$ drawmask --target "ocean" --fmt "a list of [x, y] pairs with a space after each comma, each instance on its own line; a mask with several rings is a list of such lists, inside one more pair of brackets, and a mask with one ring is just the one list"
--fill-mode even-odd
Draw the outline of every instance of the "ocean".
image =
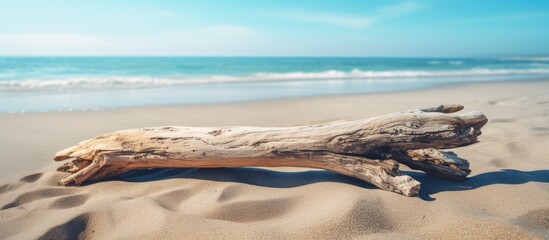
[[130, 107], [237, 102], [311, 96], [388, 92], [428, 88], [453, 84], [496, 81], [514, 81], [549, 78], [549, 57], [456, 58], [330, 58], [296, 57], [0, 57], [0, 111], [9, 113], [97, 110]]

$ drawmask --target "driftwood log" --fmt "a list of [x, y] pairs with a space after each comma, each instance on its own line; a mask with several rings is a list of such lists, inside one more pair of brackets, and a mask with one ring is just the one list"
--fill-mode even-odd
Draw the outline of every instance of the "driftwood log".
[[477, 142], [481, 127], [487, 122], [487, 118], [480, 112], [472, 112], [464, 114], [451, 114], [464, 108], [460, 105], [442, 105], [437, 107], [390, 114], [363, 120], [343, 121], [315, 125], [288, 127], [216, 127], [209, 128], [193, 127], [158, 127], [124, 130], [99, 136], [58, 152], [55, 156], [56, 161], [72, 159], [57, 170], [72, 173], [60, 181], [61, 185], [79, 185], [85, 182], [93, 182], [116, 177], [135, 169], [160, 168], [208, 168], [231, 167], [278, 167], [282, 166], [319, 168], [343, 174], [366, 181], [382, 189], [410, 196], [416, 195], [420, 188], [420, 183], [409, 176], [399, 171], [397, 162], [433, 175], [454, 180], [463, 180], [470, 172], [468, 162], [452, 153], [437, 150], [465, 146]]

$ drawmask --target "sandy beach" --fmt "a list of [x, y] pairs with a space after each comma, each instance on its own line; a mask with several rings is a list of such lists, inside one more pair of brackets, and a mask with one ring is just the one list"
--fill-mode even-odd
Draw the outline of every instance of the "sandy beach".
[[[467, 84], [415, 91], [362, 95], [300, 98], [229, 104], [129, 108], [116, 110], [73, 112], [12, 114], [0, 114], [0, 239], [73, 239], [77, 238], [102, 239], [355, 239], [549, 239], [549, 93], [549, 81], [525, 81], [521, 82]], [[174, 125], [185, 126], [216, 126], [239, 125], [264, 126], [290, 126], [348, 119], [357, 119], [422, 107], [427, 107], [456, 102], [465, 106], [464, 111], [482, 111], [489, 119], [477, 144], [453, 150], [471, 163], [472, 174], [463, 182], [445, 180], [400, 167], [422, 183], [419, 197], [407, 197], [378, 189], [365, 182], [327, 171], [299, 168], [177, 169], [137, 171], [118, 179], [77, 187], [60, 187], [56, 183], [67, 174], [54, 171], [61, 163], [51, 160], [55, 152], [81, 141], [104, 133], [127, 128]]]

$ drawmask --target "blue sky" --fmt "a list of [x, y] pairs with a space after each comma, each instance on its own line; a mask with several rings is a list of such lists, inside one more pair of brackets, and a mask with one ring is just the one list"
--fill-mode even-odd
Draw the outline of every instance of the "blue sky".
[[150, 55], [205, 56], [406, 56], [414, 57], [477, 56], [542, 55], [549, 54], [549, 1], [464, 0], [403, 1], [359, 0], [354, 1], [272, 0], [221, 1], [199, 0], [194, 1], [130, 0], [108, 1], [36, 0], [0, 1], [0, 55]]

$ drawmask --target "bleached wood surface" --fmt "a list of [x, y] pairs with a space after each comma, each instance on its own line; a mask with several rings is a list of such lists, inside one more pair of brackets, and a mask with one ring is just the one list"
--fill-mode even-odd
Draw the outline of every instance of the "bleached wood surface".
[[419, 182], [399, 171], [397, 161], [431, 174], [452, 179], [461, 180], [470, 172], [468, 162], [452, 154], [436, 150], [465, 146], [477, 142], [481, 127], [488, 121], [481, 112], [472, 112], [464, 114], [451, 114], [464, 108], [459, 105], [441, 105], [437, 107], [390, 114], [362, 120], [342, 121], [315, 125], [288, 127], [180, 127], [176, 126], [158, 127], [124, 130], [99, 136], [58, 152], [54, 159], [58, 161], [69, 159], [74, 159], [57, 170], [73, 173], [60, 181], [60, 185], [79, 185], [85, 182], [94, 182], [119, 176], [133, 169], [154, 168], [186, 168], [251, 167], [255, 166], [270, 167], [286, 166], [318, 168], [336, 172], [364, 180], [380, 188], [410, 196], [416, 195], [421, 187]]

